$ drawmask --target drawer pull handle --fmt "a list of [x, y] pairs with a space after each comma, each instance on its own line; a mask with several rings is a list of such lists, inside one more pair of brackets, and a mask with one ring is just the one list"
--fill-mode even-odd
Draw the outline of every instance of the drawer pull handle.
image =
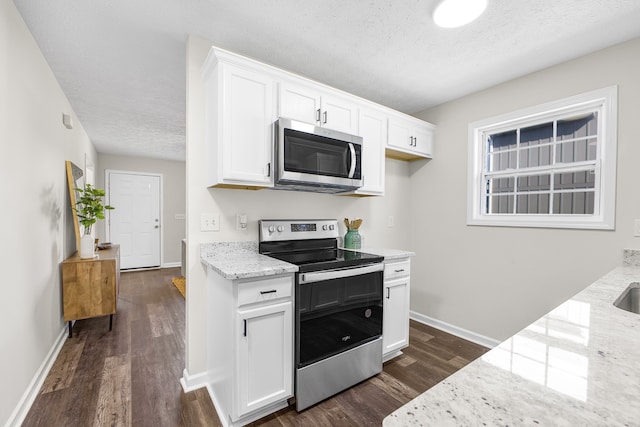
[[265, 291], [260, 291], [260, 293], [261, 295], [273, 293], [275, 293], [278, 291], [275, 289], [271, 290]]
[[246, 337], [247, 335], [247, 320], [245, 319], [243, 319], [243, 336]]
[[406, 271], [403, 269], [396, 269], [395, 272], [398, 273]]
[[386, 298], [389, 299], [390, 299], [390, 287], [387, 287], [387, 294]]

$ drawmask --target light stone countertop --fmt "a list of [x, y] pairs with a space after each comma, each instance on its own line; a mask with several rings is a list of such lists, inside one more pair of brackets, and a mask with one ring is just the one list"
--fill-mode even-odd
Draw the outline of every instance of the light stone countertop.
[[298, 272], [297, 265], [284, 262], [258, 253], [258, 246], [257, 242], [249, 242], [227, 242], [203, 243], [200, 248], [202, 264], [212, 269], [226, 279], [231, 280], [260, 277]]
[[382, 426], [465, 426], [478, 425], [501, 426], [621, 426], [640, 425], [640, 315], [617, 308], [612, 304], [630, 283], [640, 282], [640, 251], [625, 250], [623, 266], [612, 271], [573, 297], [490, 351], [386, 417]]

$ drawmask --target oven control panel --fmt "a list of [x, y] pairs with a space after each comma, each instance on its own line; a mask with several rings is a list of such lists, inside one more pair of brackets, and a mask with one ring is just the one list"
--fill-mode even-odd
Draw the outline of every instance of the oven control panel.
[[327, 238], [335, 238], [339, 237], [338, 221], [334, 219], [323, 219], [319, 220], [259, 220], [259, 241], [262, 242], [288, 240], [301, 240]]

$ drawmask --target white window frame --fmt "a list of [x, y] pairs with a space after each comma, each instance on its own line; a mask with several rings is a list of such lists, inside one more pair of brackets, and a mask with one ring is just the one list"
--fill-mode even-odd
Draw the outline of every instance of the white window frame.
[[[571, 97], [531, 107], [471, 123], [468, 127], [468, 154], [467, 225], [526, 227], [594, 229], [615, 230], [616, 157], [617, 153], [617, 86], [611, 86]], [[484, 135], [530, 126], [555, 120], [573, 111], [579, 111], [589, 108], [598, 111], [598, 125], [601, 138], [598, 142], [598, 151], [596, 161], [596, 173], [594, 213], [590, 215], [532, 214], [485, 214], [485, 184], [483, 180], [483, 170], [486, 158]]]

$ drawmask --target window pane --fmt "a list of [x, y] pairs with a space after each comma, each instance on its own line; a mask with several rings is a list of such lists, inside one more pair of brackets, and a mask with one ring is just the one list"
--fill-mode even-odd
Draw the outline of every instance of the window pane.
[[568, 163], [595, 160], [596, 158], [597, 144], [597, 138], [584, 140], [572, 141], [564, 143], [559, 143], [556, 148], [556, 162], [561, 163]]
[[516, 148], [517, 134], [515, 130], [510, 131], [489, 135], [487, 142], [487, 148], [488, 152], [492, 152], [499, 151]]
[[554, 179], [554, 189], [559, 190], [578, 189], [595, 188], [595, 172], [592, 170], [587, 170], [585, 171], [562, 173], [555, 174]]
[[505, 152], [499, 152], [488, 155], [487, 166], [487, 171], [498, 171], [510, 169], [515, 169], [517, 165], [517, 155], [516, 151], [507, 151]]
[[593, 112], [582, 116], [560, 120], [557, 123], [557, 130], [558, 140], [565, 140], [579, 138], [583, 138], [589, 136], [597, 136], [597, 112]]
[[542, 175], [522, 176], [518, 178], [518, 192], [537, 191], [550, 191], [550, 174], [544, 174]]
[[487, 180], [487, 189], [488, 193], [499, 193], [514, 192], [515, 178], [511, 177], [507, 177], [505, 178], [493, 178]]
[[520, 143], [522, 147], [530, 146], [539, 144], [552, 142], [553, 138], [553, 123], [546, 123], [539, 125], [525, 128], [521, 129], [520, 139]]
[[496, 214], [509, 214], [513, 212], [514, 195], [494, 195], [490, 197], [490, 205], [487, 213]]
[[522, 214], [549, 214], [549, 204], [550, 196], [548, 192], [543, 194], [534, 194], [518, 195], [517, 202], [517, 213]]
[[550, 145], [545, 145], [543, 146], [535, 146], [531, 148], [522, 149], [520, 154], [521, 162], [520, 167], [522, 168], [544, 166], [550, 165], [552, 161], [552, 151]]
[[590, 215], [594, 213], [594, 192], [590, 191], [586, 191], [583, 192], [555, 193], [553, 199], [554, 203], [553, 210], [553, 214], [588, 214]]

